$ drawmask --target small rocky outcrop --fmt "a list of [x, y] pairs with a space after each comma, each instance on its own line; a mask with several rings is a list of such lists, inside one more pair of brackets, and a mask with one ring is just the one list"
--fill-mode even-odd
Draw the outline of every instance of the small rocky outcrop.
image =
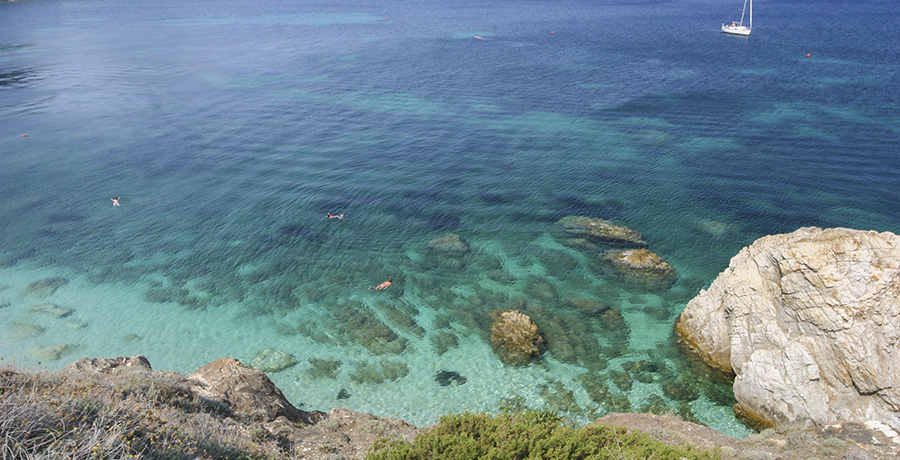
[[576, 238], [584, 238], [594, 243], [644, 246], [646, 244], [640, 232], [629, 228], [617, 225], [607, 220], [582, 216], [569, 216], [561, 219], [557, 222], [565, 231], [569, 235]]
[[449, 256], [458, 257], [464, 255], [469, 251], [469, 247], [461, 238], [458, 234], [450, 234], [434, 239], [426, 243], [426, 249], [433, 252]]
[[65, 366], [59, 373], [68, 375], [80, 373], [90, 373], [110, 375], [117, 374], [127, 371], [131, 371], [152, 372], [152, 368], [146, 357], [142, 355], [136, 355], [131, 357], [103, 358], [81, 358]]
[[894, 437], [900, 429], [900, 248], [900, 237], [890, 232], [861, 231], [842, 228], [824, 229], [809, 227], [786, 234], [762, 237], [739, 252], [715, 281], [688, 304], [676, 326], [676, 332], [710, 364], [735, 375], [734, 390], [738, 412], [769, 425], [811, 424], [822, 426], [839, 422], [856, 422], [881, 427]]
[[312, 423], [322, 415], [318, 412], [308, 412], [297, 409], [287, 400], [283, 394], [263, 372], [244, 365], [234, 358], [225, 357], [203, 366], [187, 377], [195, 383], [191, 388], [193, 392], [205, 398], [220, 402], [235, 412], [254, 414], [261, 410], [266, 412], [270, 421], [282, 415], [290, 421], [300, 423]]
[[615, 249], [607, 251], [602, 258], [618, 275], [622, 279], [630, 284], [640, 286], [652, 290], [669, 288], [676, 280], [677, 276], [676, 270], [666, 261], [661, 257], [646, 249]]
[[504, 363], [512, 365], [525, 365], [530, 361], [539, 357], [546, 349], [547, 344], [538, 327], [528, 316], [517, 310], [492, 311], [492, 322], [490, 327], [492, 347]]

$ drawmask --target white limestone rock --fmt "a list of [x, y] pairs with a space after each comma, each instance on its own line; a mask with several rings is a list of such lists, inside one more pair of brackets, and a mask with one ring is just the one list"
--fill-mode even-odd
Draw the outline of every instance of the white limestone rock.
[[770, 425], [807, 424], [823, 425], [846, 421], [866, 423], [876, 420], [900, 432], [900, 237], [890, 232], [861, 231], [843, 228], [824, 229], [809, 227], [786, 234], [766, 236], [740, 251], [714, 282], [689, 303], [676, 324], [676, 332], [712, 365], [733, 373], [737, 411]]

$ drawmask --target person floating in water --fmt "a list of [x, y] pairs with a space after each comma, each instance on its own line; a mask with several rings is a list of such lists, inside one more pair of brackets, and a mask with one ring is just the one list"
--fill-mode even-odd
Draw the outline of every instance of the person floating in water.
[[370, 290], [383, 290], [387, 288], [392, 285], [392, 277], [388, 277], [390, 278], [386, 281], [376, 286], [369, 287]]
[[343, 219], [344, 215], [343, 213], [342, 213], [338, 215], [334, 215], [329, 212], [327, 214], [326, 212], [326, 217], [330, 219]]
[[117, 197], [111, 198], [113, 205], [114, 206], [120, 206], [119, 201], [119, 196], [115, 196]]

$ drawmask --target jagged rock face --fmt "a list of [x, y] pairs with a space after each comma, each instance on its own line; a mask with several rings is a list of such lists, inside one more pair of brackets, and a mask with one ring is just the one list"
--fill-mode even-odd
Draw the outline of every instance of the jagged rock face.
[[492, 347], [504, 363], [514, 365], [523, 365], [540, 356], [546, 348], [546, 343], [537, 326], [528, 316], [516, 310], [492, 311], [493, 320], [490, 327]]
[[296, 408], [287, 400], [283, 394], [263, 372], [244, 365], [234, 358], [224, 357], [202, 367], [187, 377], [197, 383], [190, 388], [195, 393], [203, 397], [223, 403], [233, 411], [251, 414], [261, 410], [266, 412], [270, 420], [283, 416], [294, 422], [312, 423], [320, 414], [303, 411]]
[[675, 330], [712, 365], [735, 374], [736, 411], [774, 426], [795, 423], [829, 424], [839, 421], [883, 423], [900, 432], [900, 237], [892, 233], [843, 229], [802, 228], [792, 233], [763, 237], [731, 259], [729, 268], [685, 307]]

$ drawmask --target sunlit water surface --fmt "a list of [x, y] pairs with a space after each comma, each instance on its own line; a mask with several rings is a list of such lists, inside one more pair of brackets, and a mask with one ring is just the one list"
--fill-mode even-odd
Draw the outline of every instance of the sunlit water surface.
[[[225, 1], [143, 2], [33, 0], [0, 4], [0, 356], [17, 364], [56, 369], [80, 357], [146, 355], [155, 369], [187, 372], [225, 355], [266, 368], [256, 357], [267, 348], [297, 363], [269, 375], [294, 404], [308, 410], [344, 407], [426, 425], [451, 412], [532, 408], [553, 410], [582, 423], [609, 412], [671, 412], [739, 437], [751, 432], [733, 417], [730, 382], [692, 361], [677, 345], [672, 326], [687, 302], [714, 279], [737, 251], [760, 236], [812, 226], [900, 231], [900, 70], [900, 40], [886, 18], [900, 17], [900, 2], [827, 2], [815, 11], [799, 0], [756, 5], [753, 37], [720, 34], [718, 24], [739, 14], [739, 2], [688, 1], [660, 2], [359, 2]], [[588, 250], [571, 243], [557, 221], [566, 216], [599, 217], [642, 232], [648, 248], [673, 265], [679, 276], [671, 287], [653, 288], [621, 278], [598, 260], [605, 246]], [[510, 308], [528, 313], [545, 335], [550, 350], [529, 366], [504, 366], [489, 344], [490, 311]], [[457, 234], [469, 251], [451, 254], [429, 249], [430, 241]], [[394, 284], [384, 292], [366, 289], [390, 277]]]

